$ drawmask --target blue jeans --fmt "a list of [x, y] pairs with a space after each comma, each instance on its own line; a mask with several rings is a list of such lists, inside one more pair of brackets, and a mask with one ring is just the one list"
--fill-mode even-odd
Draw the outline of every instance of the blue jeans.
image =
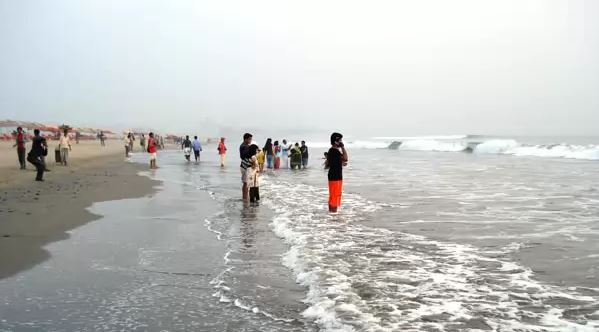
[[266, 158], [267, 163], [267, 167], [268, 169], [272, 169], [273, 168], [273, 164], [274, 156], [272, 155], [267, 155]]
[[308, 164], [308, 158], [302, 158], [302, 168], [306, 168]]

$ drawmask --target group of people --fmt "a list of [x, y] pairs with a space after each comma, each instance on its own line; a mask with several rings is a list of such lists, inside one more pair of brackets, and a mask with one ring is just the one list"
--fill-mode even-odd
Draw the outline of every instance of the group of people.
[[193, 151], [195, 159], [195, 162], [198, 163], [200, 159], [200, 153], [202, 152], [202, 148], [199, 138], [198, 140], [198, 136], [194, 136], [194, 140], [192, 141], [190, 140], [189, 135], [187, 135], [181, 144], [181, 148], [183, 149], [186, 160], [189, 162], [191, 161], [191, 151]]
[[[49, 171], [45, 160], [48, 154], [48, 146], [46, 138], [42, 137], [39, 129], [34, 129], [34, 135], [31, 141], [31, 149], [27, 154], [26, 149], [26, 136], [22, 127], [18, 127], [15, 140], [15, 144], [12, 146], [17, 148], [17, 154], [20, 167], [21, 170], [26, 170], [26, 162], [31, 163], [36, 169], [36, 181], [43, 181], [43, 177], [44, 173]], [[61, 166], [68, 166], [68, 161], [69, 153], [72, 149], [71, 140], [68, 134], [68, 129], [64, 129], [59, 138], [59, 145], [57, 149], [59, 152]]]
[[[129, 132], [125, 135], [123, 139], [123, 143], [125, 148], [125, 154], [126, 158], [129, 158], [130, 154], [134, 151], [134, 147], [136, 138], [134, 133]], [[145, 134], [141, 133], [139, 136], [140, 152], [146, 152], [151, 153], [149, 147], [149, 137], [147, 140]], [[165, 143], [164, 139], [161, 135], [156, 135], [153, 133], [149, 133], [153, 135], [152, 139], [156, 149], [164, 149]]]
[[[48, 153], [48, 146], [46, 138], [42, 137], [39, 129], [35, 129], [29, 153], [26, 153], [26, 138], [22, 127], [17, 127], [16, 141], [14, 145], [17, 149], [18, 158], [21, 170], [26, 170], [26, 161], [35, 166], [37, 172], [35, 180], [38, 181], [43, 181], [44, 172], [49, 171], [46, 166], [45, 159]], [[71, 147], [70, 142], [66, 141], [69, 145], [66, 149], [67, 153]], [[68, 138], [66, 129], [64, 135]], [[61, 145], [63, 144], [63, 140], [61, 136]], [[66, 156], [65, 158], [65, 165], [66, 163]]]
[[[262, 149], [252, 143], [253, 135], [246, 133], [243, 137], [243, 142], [239, 147], [241, 161], [240, 165], [242, 185], [242, 199], [254, 203], [260, 200], [259, 188], [260, 184], [259, 178], [264, 169], [264, 163], [268, 169], [291, 168], [306, 168], [308, 164], [309, 152], [304, 140], [301, 144], [288, 145], [286, 140], [283, 140], [281, 145], [277, 140], [273, 143], [270, 137]], [[342, 140], [344, 136], [338, 133], [333, 133], [330, 138], [331, 146], [325, 156], [325, 167], [328, 171], [328, 181], [329, 195], [328, 206], [330, 212], [335, 213], [341, 205], [343, 186], [343, 167], [347, 165], [349, 158]]]
[[283, 139], [280, 145], [278, 140], [273, 142], [271, 138], [268, 138], [262, 150], [258, 151], [264, 155], [266, 162], [266, 168], [271, 169], [287, 168], [296, 169], [306, 168], [308, 166], [309, 154], [308, 148], [305, 141], [301, 141], [301, 147], [299, 143], [295, 143], [294, 145], [288, 144], [287, 140]]

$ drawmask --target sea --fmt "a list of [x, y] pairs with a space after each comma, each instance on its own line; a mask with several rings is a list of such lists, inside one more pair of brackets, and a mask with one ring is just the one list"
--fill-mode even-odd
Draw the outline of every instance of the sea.
[[[227, 167], [219, 167], [216, 146], [206, 145], [199, 163], [187, 162], [179, 149], [158, 152], [158, 171], [142, 171], [141, 175], [162, 181], [156, 193], [148, 197], [93, 204], [89, 209], [101, 218], [71, 231], [69, 238], [46, 246], [52, 258], [27, 271], [0, 281], [0, 331], [599, 331], [599, 137], [509, 137], [474, 135], [449, 135], [441, 136], [345, 138], [350, 163], [344, 170], [343, 206], [336, 215], [327, 212], [327, 174], [322, 165], [328, 139], [307, 139], [311, 157], [308, 169], [266, 171], [262, 176], [260, 204], [242, 203], [237, 143], [230, 143]], [[137, 151], [128, 162], [147, 163], [148, 155]]]

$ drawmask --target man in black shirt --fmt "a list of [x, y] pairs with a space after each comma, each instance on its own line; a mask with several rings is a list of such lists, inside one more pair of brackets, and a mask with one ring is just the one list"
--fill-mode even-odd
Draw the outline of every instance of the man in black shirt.
[[252, 135], [246, 132], [243, 137], [243, 143], [241, 144], [239, 149], [241, 162], [240, 166], [242, 183], [242, 197], [244, 201], [247, 201], [249, 196], [248, 179], [248, 169], [251, 165], [251, 161], [250, 146], [252, 142]]
[[46, 168], [43, 157], [48, 154], [47, 153], [48, 146], [45, 138], [41, 137], [39, 129], [34, 129], [34, 137], [32, 140], [32, 144], [30, 152], [28, 153], [27, 160], [36, 167], [37, 172], [36, 181], [43, 181], [43, 173]]
[[308, 164], [308, 160], [309, 156], [308, 148], [305, 143], [305, 141], [303, 141], [301, 142], [301, 146], [300, 148], [302, 161], [301, 161], [303, 169], [304, 168], [306, 168]]
[[341, 204], [341, 200], [343, 184], [343, 167], [348, 163], [348, 155], [346, 150], [342, 141], [342, 135], [338, 133], [333, 133], [330, 138], [331, 142], [331, 147], [328, 152], [326, 162], [329, 169], [328, 171], [329, 197], [329, 212], [337, 212], [338, 208]]
[[192, 143], [190, 139], [189, 140], [189, 135], [186, 135], [186, 137], [184, 141], [182, 143], [182, 148], [184, 152], [185, 157], [188, 162], [190, 162], [191, 149]]

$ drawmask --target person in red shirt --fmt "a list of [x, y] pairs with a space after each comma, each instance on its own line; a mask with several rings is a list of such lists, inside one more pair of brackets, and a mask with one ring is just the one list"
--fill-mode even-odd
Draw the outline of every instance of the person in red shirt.
[[221, 136], [221, 140], [218, 146], [218, 150], [220, 158], [221, 166], [222, 167], [226, 166], [225, 165], [225, 161], [226, 153], [227, 149], [225, 145], [225, 138]]
[[16, 142], [14, 146], [12, 147], [17, 147], [18, 161], [19, 159], [20, 169], [25, 171], [26, 167], [26, 158], [25, 135], [24, 135], [22, 127], [18, 127], [17, 129]]
[[158, 168], [156, 164], [157, 150], [157, 143], [152, 132], [150, 132], [149, 135], [148, 146], [147, 150], [150, 155], [150, 169], [156, 169]]

